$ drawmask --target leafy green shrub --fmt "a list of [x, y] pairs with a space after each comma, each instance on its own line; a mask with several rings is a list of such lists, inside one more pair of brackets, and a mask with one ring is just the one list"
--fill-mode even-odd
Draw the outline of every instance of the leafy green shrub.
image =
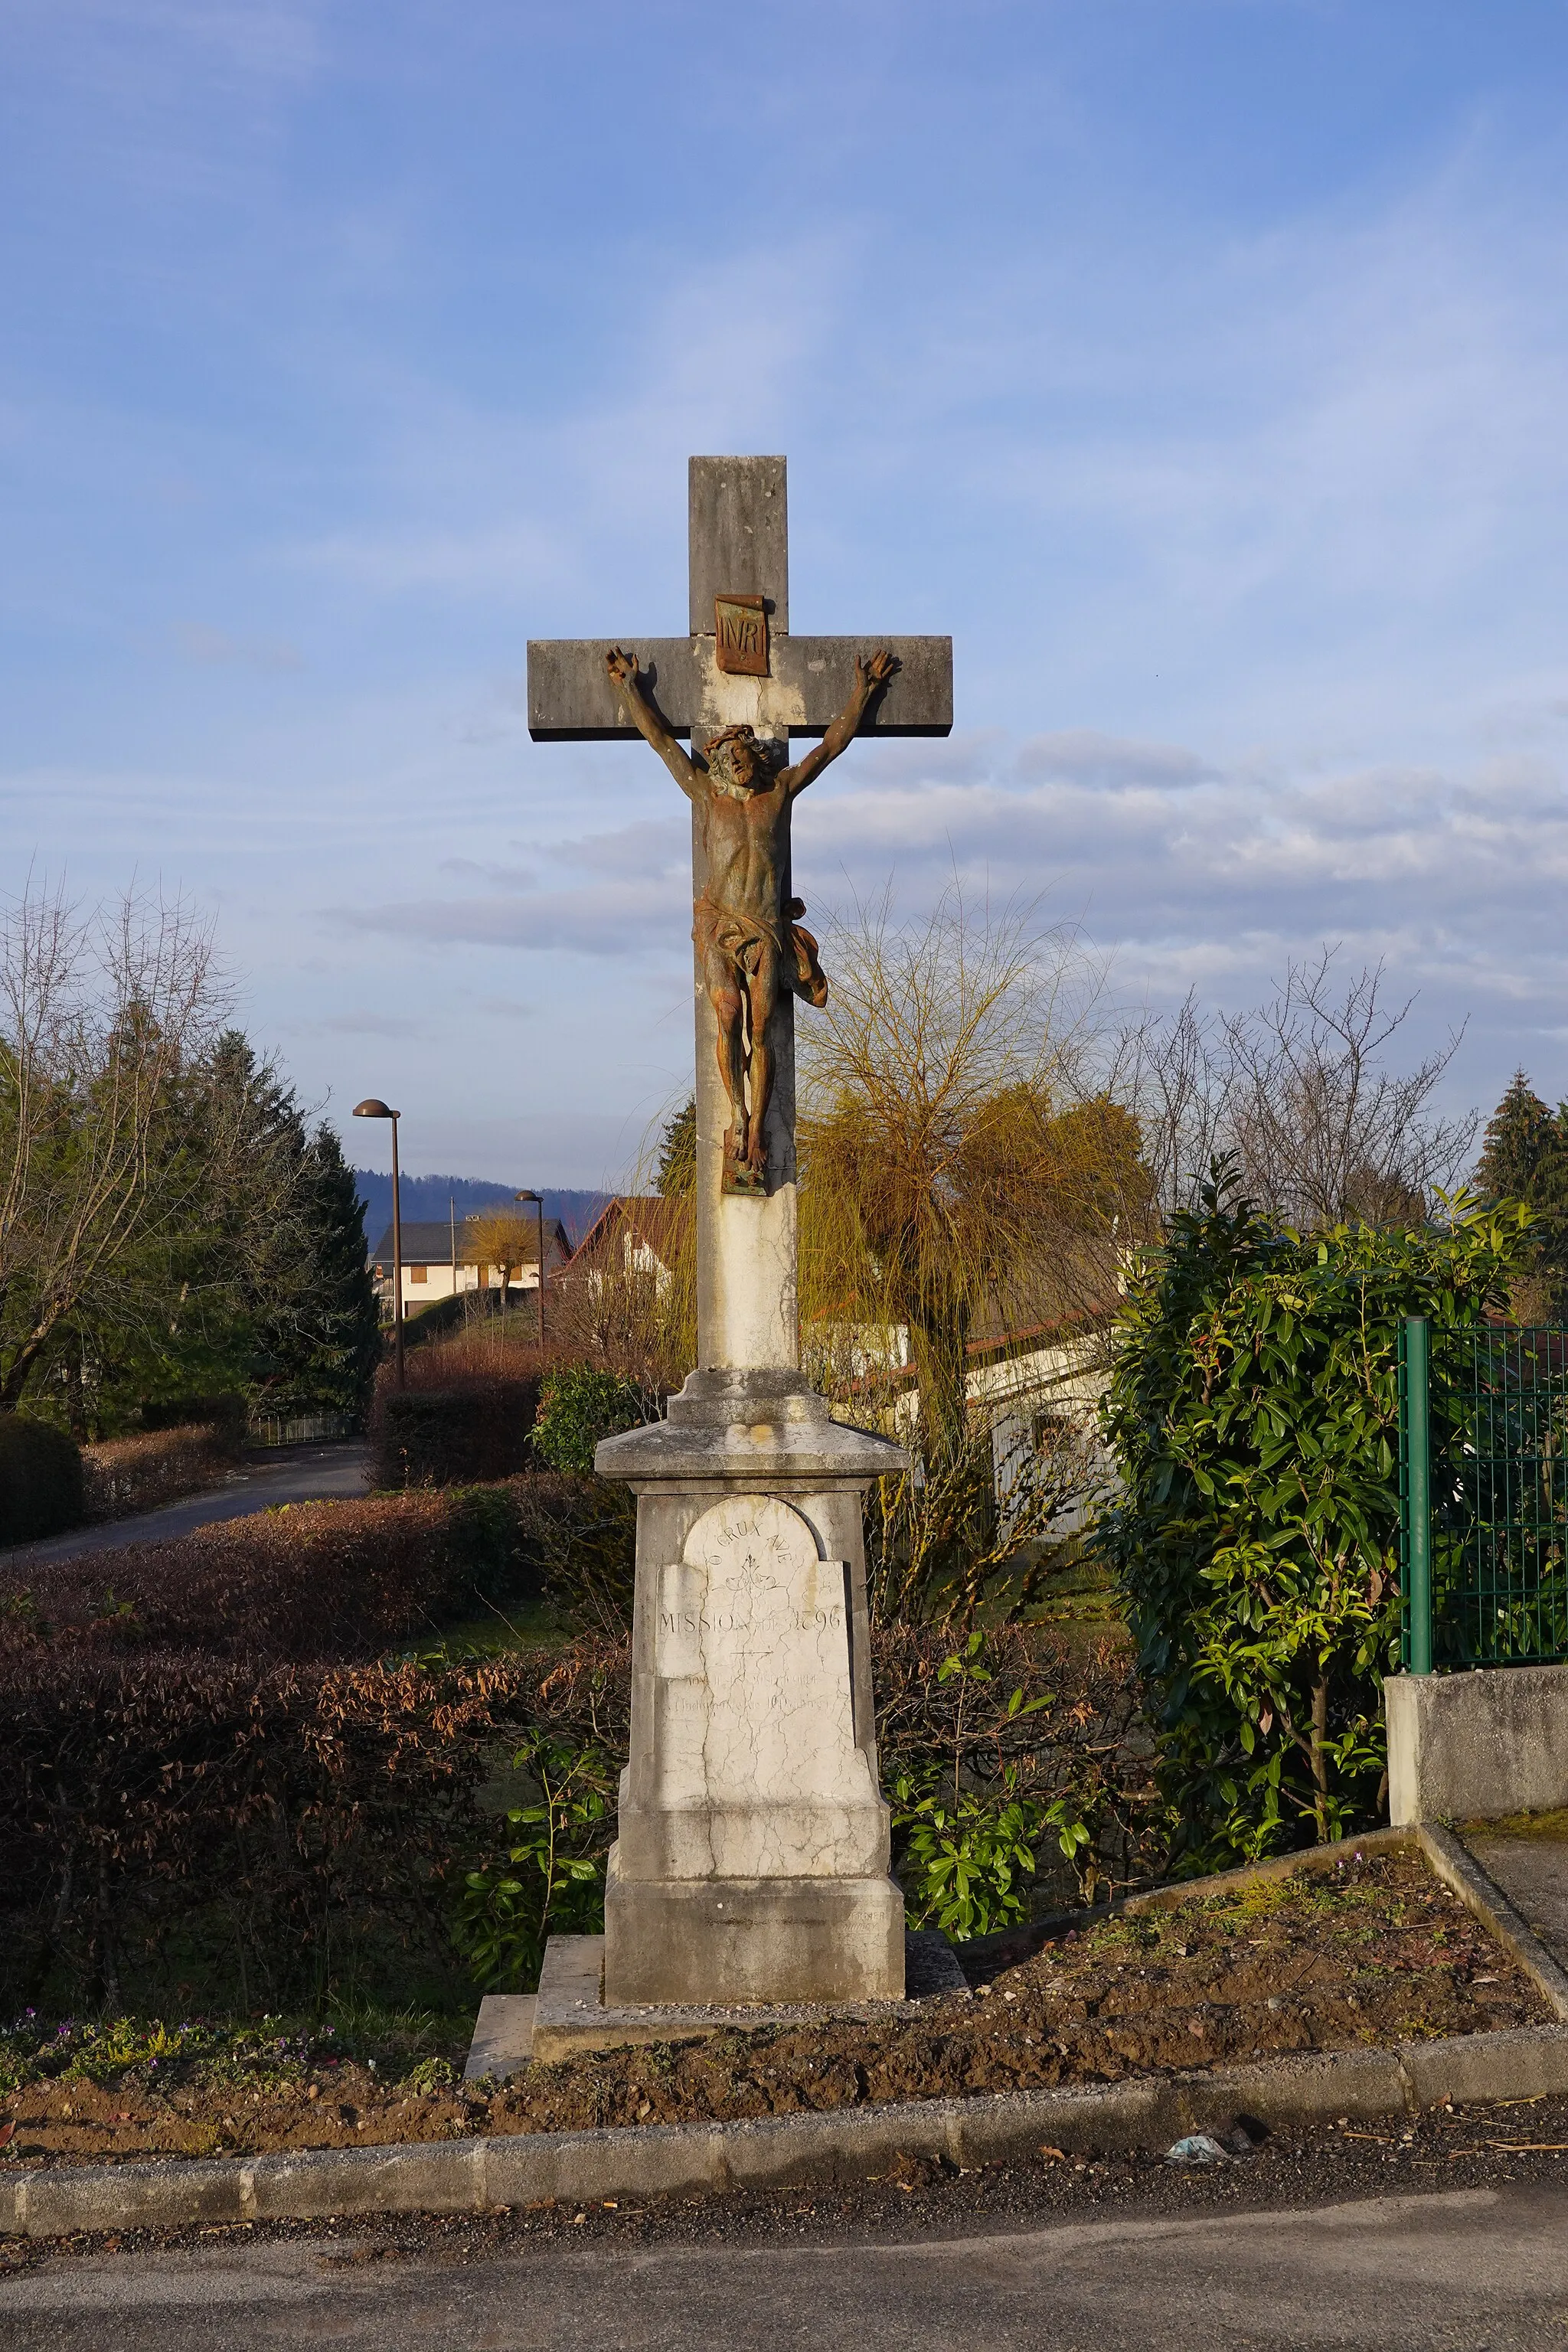
[[519, 1834], [501, 1866], [491, 1863], [466, 1874], [453, 1922], [453, 1937], [481, 1988], [535, 1986], [548, 1934], [602, 1932], [605, 1861], [614, 1834], [616, 1776], [612, 1761], [595, 1747], [575, 1748], [537, 1728], [513, 1756], [513, 1769], [526, 1773], [540, 1788], [539, 1802], [508, 1811], [507, 1821]]
[[900, 1843], [900, 1876], [911, 1927], [937, 1927], [957, 1940], [982, 1936], [1027, 1917], [1037, 1866], [1037, 1849], [1049, 1830], [1056, 1832], [1062, 1854], [1070, 1862], [1092, 1834], [1062, 1797], [1044, 1800], [1021, 1793], [1019, 1767], [1007, 1766], [995, 1790], [954, 1790], [945, 1770], [931, 1778], [923, 1788], [901, 1775], [891, 1790], [893, 1829]]
[[534, 1452], [553, 1469], [584, 1476], [594, 1474], [595, 1447], [602, 1439], [657, 1418], [657, 1400], [635, 1381], [611, 1372], [584, 1366], [570, 1366], [554, 1370], [544, 1378], [533, 1434]]
[[1273, 1227], [1238, 1192], [1233, 1173], [1217, 1166], [1195, 1209], [1175, 1218], [1168, 1245], [1131, 1278], [1102, 1422], [1125, 1482], [1099, 1538], [1121, 1584], [1161, 1734], [1160, 1783], [1172, 1814], [1178, 1865], [1203, 1868], [1334, 1836], [1376, 1817], [1386, 1757], [1380, 1677], [1397, 1659], [1397, 1331], [1404, 1316], [1426, 1315], [1439, 1329], [1479, 1323], [1504, 1309], [1530, 1213], [1513, 1203], [1487, 1210], [1462, 1193], [1448, 1204], [1447, 1224], [1406, 1230], [1346, 1224], [1310, 1237]]
[[68, 1433], [20, 1413], [0, 1413], [0, 1544], [16, 1544], [46, 1538], [79, 1525], [84, 1513], [83, 1469], [79, 1449]]
[[[944, 1658], [935, 1673], [935, 1686], [957, 1685], [952, 1753], [928, 1756], [895, 1773], [890, 1792], [897, 1874], [905, 1893], [907, 1920], [914, 1927], [936, 1927], [960, 1939], [984, 1935], [1026, 1917], [1037, 1869], [1037, 1848], [1048, 1830], [1055, 1830], [1062, 1856], [1072, 1863], [1092, 1834], [1067, 1793], [1048, 1794], [1035, 1784], [1035, 1756], [1000, 1753], [990, 1773], [977, 1773], [974, 1738], [965, 1741], [966, 1700], [994, 1678], [984, 1660], [985, 1636], [976, 1629], [962, 1650]], [[1002, 1711], [1001, 1726], [1013, 1732], [1050, 1707], [1053, 1694], [1026, 1696], [1021, 1685], [1015, 1686]]]
[[460, 1485], [507, 1478], [531, 1466], [528, 1444], [539, 1404], [539, 1382], [533, 1379], [473, 1377], [444, 1387], [382, 1388], [375, 1400], [369, 1423], [374, 1483], [387, 1487]]

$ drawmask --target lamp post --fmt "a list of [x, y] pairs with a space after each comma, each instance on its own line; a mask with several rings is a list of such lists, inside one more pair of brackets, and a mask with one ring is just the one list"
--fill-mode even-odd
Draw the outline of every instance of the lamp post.
[[544, 1290], [544, 1235], [542, 1195], [531, 1190], [518, 1192], [514, 1197], [521, 1204], [532, 1204], [536, 1207], [538, 1224], [538, 1307], [539, 1344], [542, 1354], [545, 1343]]
[[392, 1203], [395, 1380], [399, 1391], [405, 1387], [400, 1205], [400, 1189], [397, 1122], [401, 1115], [380, 1099], [370, 1097], [354, 1107], [353, 1115], [357, 1118], [385, 1119], [392, 1121]]

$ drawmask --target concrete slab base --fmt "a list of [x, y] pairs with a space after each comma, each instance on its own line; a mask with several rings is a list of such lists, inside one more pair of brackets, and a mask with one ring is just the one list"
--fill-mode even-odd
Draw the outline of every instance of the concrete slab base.
[[470, 2051], [464, 2070], [465, 2082], [485, 2078], [504, 2079], [528, 2063], [532, 2054], [537, 1994], [488, 1995], [482, 1998]]
[[1529, 1825], [1527, 1834], [1512, 1834], [1511, 1827], [1500, 1834], [1486, 1824], [1469, 1824], [1462, 1832], [1464, 1843], [1561, 1966], [1568, 1969], [1568, 1811], [1563, 1811]]
[[[605, 2005], [603, 1998], [604, 1937], [555, 1936], [548, 1940], [526, 2054], [506, 2057], [501, 2043], [509, 2032], [521, 2042], [523, 2020], [509, 2025], [502, 2013], [506, 1997], [489, 1996], [484, 2003], [466, 2075], [514, 2074], [525, 2063], [552, 2063], [586, 2051], [690, 2038], [708, 2034], [850, 2018], [879, 2021], [907, 2013], [908, 2002], [968, 1991], [967, 1981], [945, 1936], [931, 1930], [905, 1933], [905, 2000], [847, 2003]], [[498, 2063], [479, 2064], [480, 2034], [486, 2035]]]

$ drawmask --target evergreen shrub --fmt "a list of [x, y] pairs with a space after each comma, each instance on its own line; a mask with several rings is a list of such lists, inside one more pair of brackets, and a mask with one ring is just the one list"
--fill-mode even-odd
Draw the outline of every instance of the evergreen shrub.
[[0, 1413], [0, 1546], [28, 1542], [55, 1535], [81, 1523], [84, 1508], [83, 1468], [79, 1449], [68, 1433], [21, 1413]]
[[244, 1444], [249, 1419], [247, 1398], [240, 1391], [231, 1391], [205, 1394], [184, 1394], [142, 1403], [138, 1415], [142, 1432], [156, 1433], [201, 1427], [219, 1433], [223, 1442], [237, 1451]]
[[583, 1476], [594, 1475], [595, 1448], [602, 1439], [658, 1418], [658, 1400], [636, 1381], [605, 1370], [574, 1364], [555, 1369], [544, 1377], [532, 1441], [535, 1453], [552, 1469]]
[[1195, 1208], [1175, 1217], [1168, 1244], [1129, 1279], [1119, 1348], [1101, 1413], [1123, 1484], [1098, 1539], [1120, 1582], [1161, 1739], [1160, 1784], [1170, 1811], [1175, 1865], [1196, 1871], [1340, 1836], [1377, 1818], [1386, 1781], [1381, 1677], [1399, 1663], [1397, 1330], [1404, 1317], [1424, 1315], [1440, 1333], [1501, 1314], [1525, 1244], [1530, 1213], [1517, 1203], [1484, 1207], [1464, 1193], [1448, 1202], [1446, 1222], [1406, 1229], [1346, 1224], [1310, 1236], [1275, 1226], [1240, 1195], [1234, 1173], [1217, 1165]]

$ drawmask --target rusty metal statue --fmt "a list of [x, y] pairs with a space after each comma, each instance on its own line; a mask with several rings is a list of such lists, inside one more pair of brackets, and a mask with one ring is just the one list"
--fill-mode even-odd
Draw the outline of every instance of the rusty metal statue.
[[791, 899], [786, 920], [783, 894], [792, 801], [849, 746], [870, 701], [899, 667], [886, 650], [855, 662], [856, 686], [839, 716], [799, 761], [775, 770], [771, 750], [748, 725], [726, 728], [709, 741], [705, 765], [689, 756], [671, 734], [641, 688], [636, 656], [615, 647], [605, 653], [608, 676], [628, 716], [698, 809], [707, 880], [694, 905], [693, 935], [718, 1026], [717, 1054], [731, 1116], [723, 1143], [725, 1190], [761, 1194], [767, 1189], [764, 1123], [773, 1079], [766, 1034], [783, 985], [821, 1008], [828, 993], [813, 938], [795, 919], [805, 912], [802, 901]]

